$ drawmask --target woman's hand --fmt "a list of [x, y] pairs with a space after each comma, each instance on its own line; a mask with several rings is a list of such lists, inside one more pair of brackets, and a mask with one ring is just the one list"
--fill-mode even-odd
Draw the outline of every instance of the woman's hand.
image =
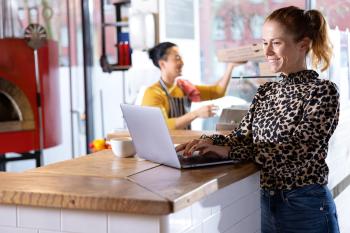
[[218, 107], [212, 104], [204, 106], [203, 106], [199, 108], [185, 114], [179, 117], [176, 117], [175, 120], [175, 129], [182, 129], [188, 126], [191, 122], [197, 118], [206, 118], [214, 116], [217, 113]]
[[182, 151], [184, 156], [190, 156], [194, 153], [193, 152], [197, 151], [201, 152], [207, 149], [209, 147], [207, 146], [213, 145], [213, 141], [210, 139], [194, 139], [186, 143], [182, 144], [179, 145], [175, 148], [177, 152]]
[[186, 143], [182, 144], [179, 145], [175, 148], [177, 152], [182, 151], [183, 151], [183, 157], [192, 156], [193, 152], [198, 151], [199, 155], [214, 154], [222, 158], [227, 158], [230, 150], [230, 146], [223, 146], [213, 145], [213, 141], [210, 139], [194, 139]]
[[213, 117], [216, 113], [218, 110], [218, 106], [212, 104], [210, 105], [206, 105], [199, 108], [195, 110], [194, 109], [194, 114], [195, 113], [197, 117], [202, 118], [206, 118]]

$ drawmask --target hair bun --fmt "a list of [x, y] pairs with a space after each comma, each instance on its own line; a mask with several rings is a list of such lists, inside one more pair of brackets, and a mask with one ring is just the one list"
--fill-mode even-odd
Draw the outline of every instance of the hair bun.
[[157, 45], [150, 49], [148, 51], [149, 58], [150, 58], [155, 66], [159, 68], [159, 60], [164, 59], [166, 55], [168, 49], [172, 47], [177, 46], [176, 44], [169, 42], [164, 42], [157, 44]]

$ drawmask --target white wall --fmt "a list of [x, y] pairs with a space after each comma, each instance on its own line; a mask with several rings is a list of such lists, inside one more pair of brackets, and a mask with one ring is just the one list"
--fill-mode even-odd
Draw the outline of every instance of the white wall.
[[166, 11], [165, 1], [159, 0], [159, 35], [160, 41], [170, 41], [177, 44], [179, 46], [182, 57], [184, 61], [183, 74], [183, 78], [187, 79], [195, 83], [199, 83], [200, 79], [200, 50], [199, 29], [199, 0], [193, 0], [194, 18], [194, 39], [185, 39], [169, 38], [166, 34], [166, 30], [167, 16], [165, 15]]

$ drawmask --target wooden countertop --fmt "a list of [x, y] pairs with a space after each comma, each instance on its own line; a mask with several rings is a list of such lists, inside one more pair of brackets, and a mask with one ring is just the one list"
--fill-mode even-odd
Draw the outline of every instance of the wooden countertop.
[[149, 214], [159, 215], [172, 213], [188, 206], [221, 188], [240, 180], [256, 172], [256, 166], [251, 163], [231, 165], [223, 165], [201, 168], [179, 170], [134, 157], [135, 158], [119, 158], [113, 155], [112, 150], [104, 150], [96, 153], [34, 169], [21, 173], [0, 173], [0, 203], [5, 204], [27, 205], [45, 207], [92, 210], [110, 211], [130, 213]]

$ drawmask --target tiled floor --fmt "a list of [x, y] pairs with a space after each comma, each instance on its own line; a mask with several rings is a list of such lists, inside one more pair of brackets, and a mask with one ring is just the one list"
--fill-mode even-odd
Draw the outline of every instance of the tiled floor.
[[341, 233], [349, 233], [350, 231], [350, 223], [349, 219], [350, 213], [350, 186], [348, 186], [335, 200], [335, 201], [337, 208]]

